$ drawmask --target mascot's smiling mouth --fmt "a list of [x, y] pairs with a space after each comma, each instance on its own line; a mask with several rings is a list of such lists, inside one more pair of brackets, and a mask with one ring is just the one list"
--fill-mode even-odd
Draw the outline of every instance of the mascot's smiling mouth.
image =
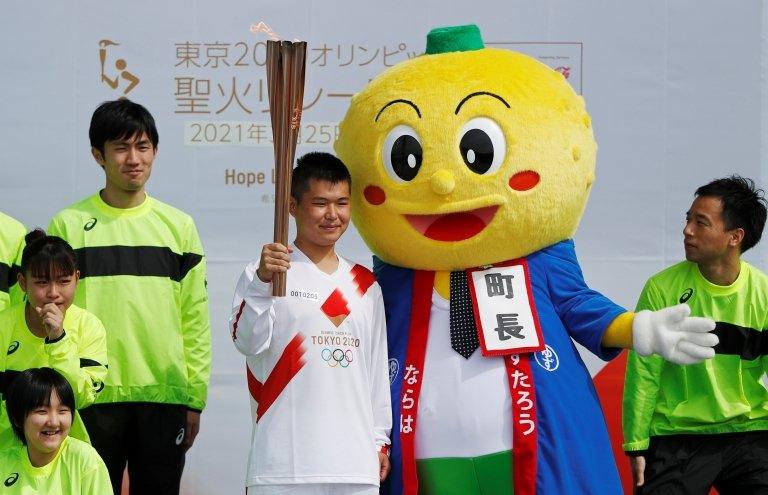
[[407, 220], [413, 228], [426, 237], [433, 240], [448, 242], [454, 242], [468, 239], [478, 234], [490, 223], [499, 207], [499, 204], [467, 211], [444, 214], [422, 215], [404, 215]]

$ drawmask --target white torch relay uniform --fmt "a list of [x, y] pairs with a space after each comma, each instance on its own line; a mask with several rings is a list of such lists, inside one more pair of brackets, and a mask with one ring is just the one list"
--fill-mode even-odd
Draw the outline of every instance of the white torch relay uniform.
[[291, 268], [288, 272], [286, 298], [271, 297], [271, 285], [261, 282], [256, 275], [258, 262], [249, 263], [239, 280], [233, 302], [230, 329], [235, 346], [246, 356], [249, 389], [252, 401], [253, 432], [246, 483], [248, 487], [283, 489], [289, 484], [305, 490], [313, 483], [317, 489], [333, 489], [332, 484], [345, 493], [370, 485], [371, 493], [378, 493], [379, 477], [378, 451], [389, 444], [391, 421], [385, 317], [381, 290], [372, 273], [362, 265], [352, 265], [340, 256], [337, 270], [332, 274], [324, 273], [296, 247], [292, 246]]

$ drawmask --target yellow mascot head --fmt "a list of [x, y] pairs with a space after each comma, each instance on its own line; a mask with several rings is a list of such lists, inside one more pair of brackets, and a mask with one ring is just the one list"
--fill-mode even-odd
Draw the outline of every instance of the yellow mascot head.
[[573, 236], [582, 214], [594, 179], [596, 145], [583, 99], [573, 91], [562, 75], [530, 57], [511, 51], [484, 47], [478, 28], [473, 25], [432, 30], [428, 35], [426, 55], [399, 64], [381, 74], [355, 96], [342, 123], [335, 150], [353, 175], [353, 222], [372, 251], [387, 263], [409, 268], [427, 270], [458, 270], [518, 258]]

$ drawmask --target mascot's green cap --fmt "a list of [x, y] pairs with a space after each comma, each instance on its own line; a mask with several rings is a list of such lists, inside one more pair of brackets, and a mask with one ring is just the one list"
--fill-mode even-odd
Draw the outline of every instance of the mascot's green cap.
[[475, 24], [470, 25], [443, 27], [434, 29], [429, 32], [427, 36], [426, 54], [428, 55], [451, 52], [462, 51], [469, 51], [483, 49], [484, 45], [479, 29]]

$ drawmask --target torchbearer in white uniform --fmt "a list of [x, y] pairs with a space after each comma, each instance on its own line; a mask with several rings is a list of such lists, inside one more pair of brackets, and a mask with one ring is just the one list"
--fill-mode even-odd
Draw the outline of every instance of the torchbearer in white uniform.
[[[378, 494], [378, 487], [389, 471], [388, 449], [391, 420], [385, 318], [381, 290], [373, 274], [365, 267], [349, 262], [335, 252], [335, 244], [349, 225], [351, 177], [342, 162], [328, 153], [310, 153], [299, 159], [292, 175], [290, 213], [296, 221], [297, 235], [291, 247], [273, 242], [262, 247], [260, 259], [247, 265], [236, 286], [229, 326], [235, 347], [246, 356], [248, 385], [252, 401], [253, 429], [246, 484], [249, 493], [270, 494], [328, 494], [339, 495]], [[272, 297], [270, 285], [274, 274], [288, 271], [286, 297]]]

